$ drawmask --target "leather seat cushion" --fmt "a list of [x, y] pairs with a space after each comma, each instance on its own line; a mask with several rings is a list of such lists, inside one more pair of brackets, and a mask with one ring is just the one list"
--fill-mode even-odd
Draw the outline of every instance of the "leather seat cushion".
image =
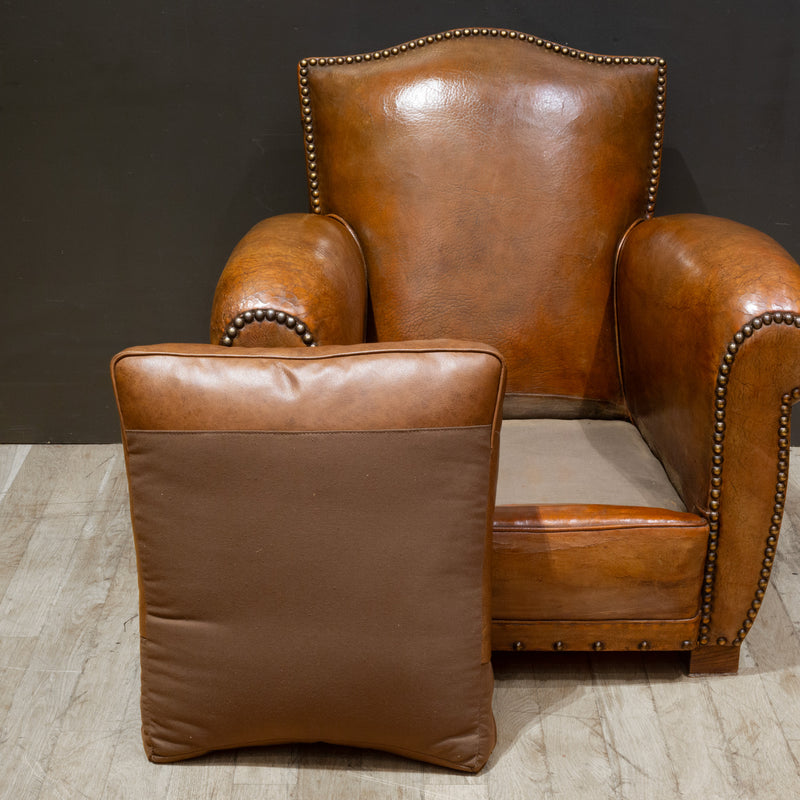
[[493, 619], [519, 620], [690, 619], [698, 613], [708, 534], [707, 520], [686, 510], [662, 467], [632, 424], [620, 420], [506, 420], [503, 425], [493, 543]]

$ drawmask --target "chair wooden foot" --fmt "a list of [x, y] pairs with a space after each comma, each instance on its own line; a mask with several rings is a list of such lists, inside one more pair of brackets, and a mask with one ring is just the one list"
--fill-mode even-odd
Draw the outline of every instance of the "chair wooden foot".
[[713, 674], [734, 674], [738, 672], [740, 648], [731, 646], [710, 645], [698, 647], [689, 654], [689, 667], [688, 671], [690, 675]]

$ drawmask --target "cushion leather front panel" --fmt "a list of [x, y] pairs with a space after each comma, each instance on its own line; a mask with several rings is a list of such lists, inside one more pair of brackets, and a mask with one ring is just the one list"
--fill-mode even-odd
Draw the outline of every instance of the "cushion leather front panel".
[[129, 474], [144, 613], [142, 623], [143, 711], [145, 743], [153, 760], [174, 760], [218, 748], [286, 741], [324, 741], [384, 749], [463, 769], [476, 769], [487, 759], [493, 740], [490, 666], [481, 655], [486, 631], [482, 614], [490, 470], [491, 426], [405, 431], [292, 433], [127, 431]]
[[618, 375], [611, 290], [616, 246], [630, 224], [645, 213], [656, 120], [657, 66], [592, 64], [564, 57], [522, 41], [489, 37], [468, 37], [431, 44], [390, 58], [355, 64], [308, 66], [308, 86], [322, 212], [341, 214], [355, 229], [366, 256], [377, 339], [392, 340], [446, 336], [484, 341], [500, 349], [509, 365], [509, 392], [556, 394], [622, 404]]
[[391, 344], [304, 348], [228, 348], [209, 345], [171, 344], [133, 348], [118, 354], [111, 367], [125, 428], [173, 430], [312, 430], [405, 428], [492, 424], [496, 413], [497, 394], [504, 367], [498, 353], [485, 345], [462, 342], [434, 341]]
[[708, 522], [693, 514], [653, 508], [581, 505], [541, 505], [533, 506], [497, 506], [494, 521], [492, 581], [492, 616], [500, 620], [547, 620], [690, 619], [698, 613], [708, 533]]

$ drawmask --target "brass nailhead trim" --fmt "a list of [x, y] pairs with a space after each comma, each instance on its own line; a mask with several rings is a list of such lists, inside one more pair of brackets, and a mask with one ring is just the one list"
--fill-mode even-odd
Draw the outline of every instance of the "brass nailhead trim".
[[512, 645], [512, 649], [515, 651], [520, 651], [524, 650], [525, 646], [523, 642], [521, 641], [515, 641]]
[[[727, 347], [719, 368], [715, 393], [715, 425], [712, 448], [712, 487], [710, 492], [709, 537], [703, 587], [703, 615], [698, 644], [708, 646], [715, 580], [715, 570], [720, 526], [719, 517], [724, 456], [725, 421], [727, 386], [731, 370], [740, 347], [760, 329], [773, 324], [784, 324], [800, 328], [800, 314], [794, 312], [774, 311], [761, 314], [741, 327]], [[771, 574], [779, 530], [782, 521], [788, 473], [790, 406], [800, 398], [800, 387], [795, 387], [791, 392], [783, 395], [781, 401], [778, 433], [777, 474], [773, 511], [758, 583], [753, 600], [745, 615], [742, 625], [730, 642], [734, 646], [740, 646], [758, 613]], [[723, 645], [728, 643], [727, 637], [719, 637], [716, 644]]]
[[307, 325], [292, 315], [270, 308], [259, 308], [245, 311], [236, 316], [225, 328], [225, 332], [220, 340], [220, 345], [229, 347], [233, 345], [234, 340], [245, 326], [255, 322], [267, 321], [276, 323], [294, 331], [302, 340], [305, 345], [310, 347], [317, 346], [314, 337]]
[[520, 41], [566, 57], [598, 65], [650, 65], [658, 67], [656, 95], [656, 115], [649, 183], [646, 202], [646, 217], [651, 218], [654, 212], [660, 174], [663, 136], [666, 82], [666, 63], [664, 59], [654, 57], [604, 56], [583, 51], [513, 30], [490, 28], [459, 28], [421, 38], [385, 50], [344, 57], [316, 57], [301, 59], [298, 68], [300, 98], [305, 137], [306, 159], [310, 200], [313, 213], [321, 214], [321, 203], [310, 94], [308, 84], [309, 67], [321, 67], [333, 65], [351, 65], [399, 56], [412, 50], [445, 41], [467, 37], [488, 36]]

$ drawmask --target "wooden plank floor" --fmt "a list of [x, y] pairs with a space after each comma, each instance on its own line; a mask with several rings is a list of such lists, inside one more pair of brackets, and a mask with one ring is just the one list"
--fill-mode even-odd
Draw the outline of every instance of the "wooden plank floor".
[[603, 798], [715, 800], [799, 797], [800, 785], [800, 466], [792, 468], [787, 514], [772, 583], [758, 621], [744, 646], [739, 676], [689, 678], [678, 654], [505, 654], [495, 657], [498, 746], [487, 767], [478, 776], [468, 776], [379, 753], [317, 745], [275, 747], [222, 753], [172, 765], [153, 766], [145, 759], [139, 734], [137, 586], [121, 450], [120, 446], [0, 446], [0, 799], [190, 798], [302, 800], [306, 798], [469, 800], [493, 798]]

